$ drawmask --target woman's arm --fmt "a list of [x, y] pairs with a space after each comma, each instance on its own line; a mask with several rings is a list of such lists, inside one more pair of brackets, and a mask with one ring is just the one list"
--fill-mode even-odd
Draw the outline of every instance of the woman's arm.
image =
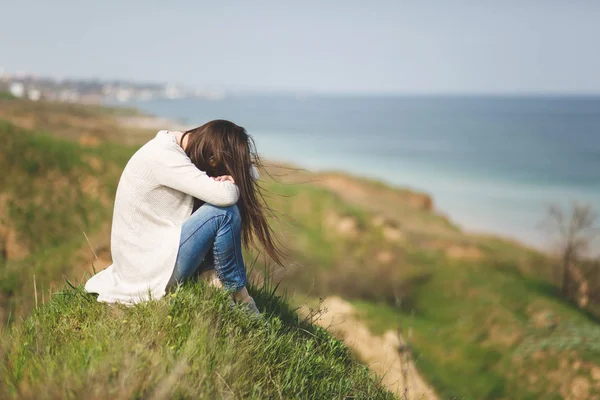
[[[233, 183], [235, 183], [232, 176], [230, 175], [222, 175], [224, 176], [215, 177], [211, 177], [211, 179], [222, 182], [223, 181], [229, 181]], [[259, 174], [258, 170], [254, 164], [251, 165], [250, 174], [252, 179], [254, 180], [258, 180], [259, 178]]]
[[239, 190], [235, 184], [227, 181], [221, 182], [216, 181], [209, 177], [205, 172], [200, 170], [186, 157], [182, 154], [169, 152], [159, 159], [153, 166], [154, 173], [159, 183], [163, 185], [185, 193], [205, 202], [220, 207], [230, 206], [236, 203], [239, 198]]

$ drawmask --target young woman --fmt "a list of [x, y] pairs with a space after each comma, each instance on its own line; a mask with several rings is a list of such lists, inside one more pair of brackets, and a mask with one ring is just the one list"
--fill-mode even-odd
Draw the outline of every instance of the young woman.
[[[85, 286], [86, 291], [99, 294], [98, 301], [130, 304], [150, 299], [158, 299], [164, 296], [167, 288], [205, 271], [214, 271], [225, 288], [231, 291], [236, 302], [245, 304], [249, 310], [258, 313], [255, 303], [246, 288], [247, 280], [242, 254], [242, 242], [248, 247], [256, 237], [274, 262], [281, 263], [281, 252], [266, 218], [267, 208], [256, 181], [258, 177], [256, 169], [260, 162], [252, 139], [242, 127], [226, 120], [216, 120], [186, 132], [161, 131], [133, 155], [123, 171], [116, 194], [111, 239], [112, 265], [89, 279]], [[193, 212], [194, 199], [201, 205]]]

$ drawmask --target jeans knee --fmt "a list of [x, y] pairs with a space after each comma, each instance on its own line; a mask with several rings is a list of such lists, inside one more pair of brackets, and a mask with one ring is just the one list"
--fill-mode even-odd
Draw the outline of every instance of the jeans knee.
[[223, 207], [222, 208], [225, 212], [231, 219], [233, 221], [241, 221], [241, 215], [238, 207], [235, 203], [234, 205]]
[[241, 223], [241, 215], [239, 209], [236, 204], [229, 206], [224, 206], [224, 207], [212, 205], [207, 203], [201, 206], [203, 215], [207, 218], [210, 216], [216, 217], [221, 216], [227, 217], [225, 219], [235, 224]]

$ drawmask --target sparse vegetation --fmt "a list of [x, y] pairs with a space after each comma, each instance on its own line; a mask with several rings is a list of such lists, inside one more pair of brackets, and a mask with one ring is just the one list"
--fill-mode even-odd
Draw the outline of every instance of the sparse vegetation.
[[[549, 206], [547, 225], [554, 235], [558, 237], [558, 254], [559, 260], [556, 264], [555, 280], [560, 287], [561, 294], [567, 299], [573, 300], [582, 308], [586, 308], [591, 302], [596, 303], [599, 298], [597, 292], [600, 287], [600, 273], [596, 262], [592, 261], [588, 252], [590, 246], [600, 231], [596, 225], [598, 217], [590, 205], [573, 203], [567, 213], [558, 205]], [[593, 304], [590, 310], [595, 311]]]
[[595, 225], [597, 216], [589, 205], [573, 203], [570, 211], [567, 215], [560, 206], [554, 205], [550, 207], [548, 212], [549, 222], [553, 229], [558, 234], [560, 243], [560, 282], [561, 292], [566, 298], [571, 297], [575, 288], [573, 286], [578, 284], [574, 280], [574, 264], [581, 261], [589, 247], [590, 243], [597, 232]]

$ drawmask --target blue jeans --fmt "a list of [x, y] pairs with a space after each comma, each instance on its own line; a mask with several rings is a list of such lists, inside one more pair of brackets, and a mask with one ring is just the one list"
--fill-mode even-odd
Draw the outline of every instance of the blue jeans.
[[242, 255], [241, 242], [241, 217], [237, 206], [219, 207], [208, 204], [202, 204], [184, 223], [182, 229], [179, 250], [173, 274], [170, 284], [181, 282], [202, 272], [207, 269], [214, 268], [225, 289], [235, 292], [245, 287], [247, 283], [246, 271]]

